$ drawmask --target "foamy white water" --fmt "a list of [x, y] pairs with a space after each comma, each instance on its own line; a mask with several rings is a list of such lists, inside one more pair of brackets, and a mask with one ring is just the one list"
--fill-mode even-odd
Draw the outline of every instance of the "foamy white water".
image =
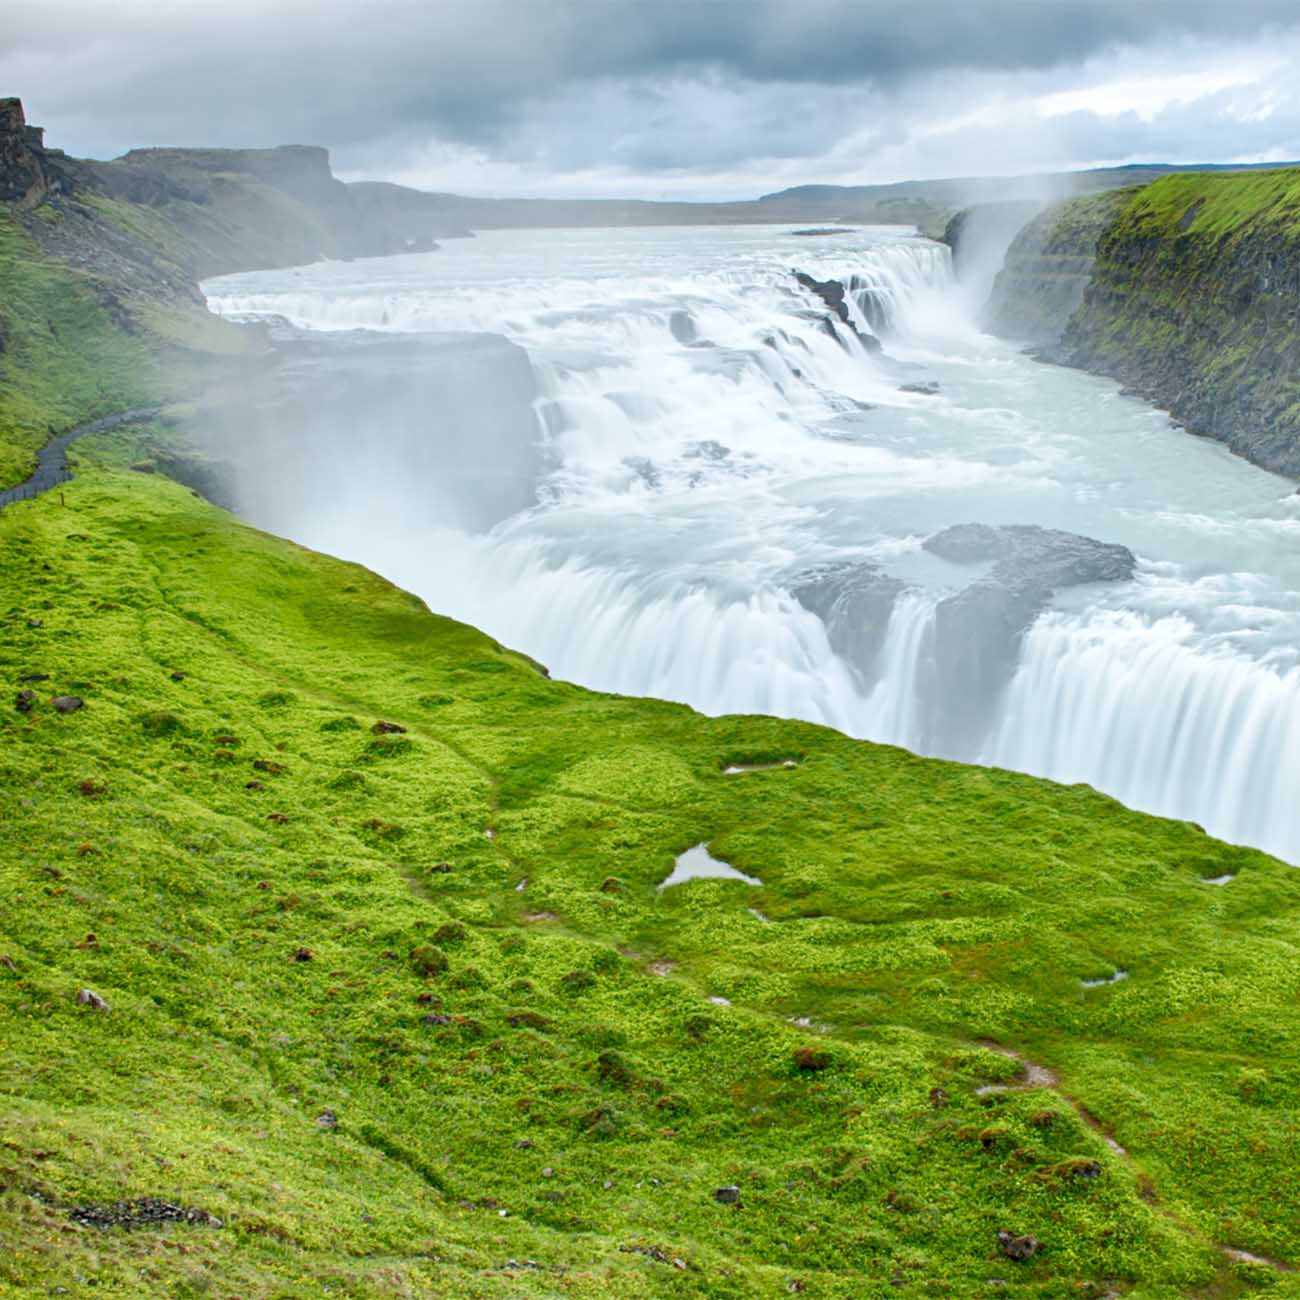
[[[478, 536], [409, 524], [428, 485], [409, 480], [293, 517], [259, 516], [257, 522], [378, 569], [450, 613], [547, 663], [554, 674], [595, 687], [682, 700], [706, 712], [767, 712], [827, 723], [857, 735], [1094, 785], [1139, 808], [1198, 821], [1213, 833], [1300, 861], [1300, 655], [1300, 502], [1290, 485], [1174, 428], [1166, 417], [1097, 378], [1037, 363], [976, 329], [944, 248], [892, 228], [807, 240], [773, 228], [495, 232], [427, 254], [228, 277], [205, 285], [213, 308], [231, 316], [280, 317], [309, 330], [491, 331], [527, 350], [537, 380], [536, 422], [519, 439], [541, 438], [548, 453], [537, 505]], [[922, 551], [921, 540], [947, 525], [969, 522], [1043, 525], [1129, 546], [1140, 559], [1134, 581], [1065, 591], [1034, 623], [1007, 669], [976, 750], [947, 730], [933, 672], [936, 604], [973, 576]], [[813, 566], [869, 562], [903, 584], [872, 662], [856, 662], [793, 593]], [[847, 283], [853, 325], [882, 339], [885, 356], [866, 350], [843, 325], [828, 333], [825, 305], [794, 281], [791, 268]]]

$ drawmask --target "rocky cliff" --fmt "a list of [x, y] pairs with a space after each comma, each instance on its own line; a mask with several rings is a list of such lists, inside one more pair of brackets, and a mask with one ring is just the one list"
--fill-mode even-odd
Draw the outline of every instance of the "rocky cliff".
[[[1114, 377], [1135, 393], [1166, 409], [1192, 432], [1223, 441], [1236, 453], [1272, 471], [1300, 477], [1300, 167], [1264, 171], [1191, 173], [1169, 176], [1146, 186], [1068, 200], [1053, 205], [1028, 222], [1012, 242], [982, 314], [983, 324], [994, 333], [1033, 345], [1055, 360]], [[980, 211], [975, 208], [949, 226], [950, 242], [959, 250]]]
[[[1121, 190], [1071, 199], [1051, 205], [1027, 222], [1012, 241], [983, 312], [983, 323], [994, 333], [1052, 351], [1057, 346], [1071, 317], [1081, 304], [1095, 264], [1098, 242], [1114, 217], [1132, 197], [1133, 190]], [[966, 218], [967, 229], [978, 217], [979, 208]]]
[[41, 201], [49, 191], [50, 179], [45, 166], [45, 153], [42, 129], [27, 125], [21, 100], [14, 98], [2, 98], [0, 102], [0, 201], [32, 206]]
[[1167, 178], [1134, 194], [1106, 227], [1083, 301], [1066, 328], [1061, 346], [1069, 362], [1112, 376], [1170, 412], [1193, 432], [1214, 437], [1257, 464], [1291, 476], [1300, 475], [1300, 168], [1244, 176], [1198, 175]]

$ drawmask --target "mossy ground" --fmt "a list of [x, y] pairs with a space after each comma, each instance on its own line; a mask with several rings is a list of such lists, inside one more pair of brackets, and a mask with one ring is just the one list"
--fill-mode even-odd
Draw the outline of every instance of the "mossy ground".
[[[933, 761], [766, 717], [706, 719], [679, 705], [598, 695], [563, 683], [361, 569], [258, 534], [159, 477], [127, 471], [140, 446], [123, 434], [87, 443], [66, 493], [0, 511], [0, 787], [4, 801], [0, 991], [0, 1294], [297, 1297], [715, 1296], [1036, 1295], [1300, 1295], [1295, 1274], [1227, 1258], [1221, 1245], [1300, 1263], [1300, 873], [1259, 853], [1214, 842], [1190, 825], [1139, 816], [1088, 789]], [[68, 1208], [152, 1196], [217, 1215], [223, 1223], [99, 1229], [72, 1221]], [[676, 854], [700, 841], [763, 885], [697, 881], [658, 893]], [[1058, 1073], [1052, 1086], [977, 1094], [978, 1086], [1016, 1082], [1019, 1066], [992, 1042]], [[997, 1255], [1002, 1229], [1043, 1242], [1027, 1263]], [[30, 674], [49, 674], [29, 714], [12, 706]], [[799, 766], [725, 776], [728, 764], [789, 759]], [[1087, 991], [1080, 982], [1119, 969], [1127, 981]], [[76, 1003], [83, 987], [108, 1000], [106, 1014]], [[47, 701], [81, 695], [85, 708], [62, 716]], [[736, 1184], [738, 1206], [712, 1196]]]

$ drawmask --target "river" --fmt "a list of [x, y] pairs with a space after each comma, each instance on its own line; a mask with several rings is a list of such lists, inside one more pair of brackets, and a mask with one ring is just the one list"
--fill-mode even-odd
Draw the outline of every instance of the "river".
[[[600, 689], [681, 700], [706, 713], [765, 712], [828, 724], [856, 736], [1094, 786], [1141, 810], [1197, 821], [1213, 834], [1300, 862], [1300, 500], [1292, 485], [1178, 429], [1166, 416], [1098, 377], [1041, 363], [976, 326], [984, 284], [958, 283], [946, 248], [898, 228], [868, 228], [818, 239], [771, 227], [490, 232], [423, 254], [228, 276], [204, 285], [212, 309], [234, 318], [278, 317], [309, 331], [479, 331], [502, 335], [527, 352], [537, 391], [518, 441], [543, 443], [531, 506], [472, 533], [417, 508], [427, 486], [415, 475], [387, 484], [385, 507], [334, 500], [290, 520], [250, 516], [311, 546], [365, 563], [452, 615], [545, 663], [554, 675]], [[1042, 526], [1132, 548], [1138, 562], [1131, 579], [1062, 588], [987, 677], [996, 684], [959, 720], [935, 673], [938, 605], [989, 572], [935, 556], [921, 542], [946, 527], [967, 523]], [[811, 572], [856, 570], [890, 580], [878, 633], [858, 655], [799, 597]], [[827, 331], [826, 308], [790, 271], [848, 283], [850, 324]]]

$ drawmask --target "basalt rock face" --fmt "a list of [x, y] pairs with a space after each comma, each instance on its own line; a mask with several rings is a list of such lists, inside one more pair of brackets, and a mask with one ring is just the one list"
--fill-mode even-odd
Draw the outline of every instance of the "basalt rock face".
[[946, 754], [958, 758], [975, 758], [997, 706], [999, 694], [1013, 675], [1024, 636], [1057, 591], [1082, 584], [1126, 581], [1133, 576], [1137, 560], [1128, 548], [1061, 531], [1032, 526], [991, 527], [980, 523], [950, 527], [926, 540], [925, 549], [955, 564], [987, 566], [986, 571], [963, 589], [940, 602], [936, 610], [932, 646], [933, 688], [925, 693], [931, 710], [926, 731]]
[[[1011, 243], [984, 308], [981, 322], [992, 332], [1054, 353], [1072, 317], [1082, 303], [1093, 272], [1098, 245], [1110, 222], [1132, 196], [1133, 190], [1119, 190], [1053, 204], [1027, 223]], [[961, 230], [956, 233], [960, 250]]]
[[1194, 176], [1170, 178], [1139, 192], [1103, 235], [1088, 291], [1063, 336], [1063, 354], [1073, 364], [1113, 376], [1139, 395], [1170, 411], [1189, 431], [1221, 440], [1232, 450], [1268, 470], [1300, 477], [1300, 225], [1300, 169], [1286, 169], [1252, 176]]
[[825, 565], [807, 571], [796, 578], [791, 591], [800, 604], [820, 618], [825, 625], [831, 648], [854, 668], [866, 686], [877, 677], [880, 653], [885, 641], [893, 605], [905, 585], [871, 564], [864, 562]]
[[21, 100], [14, 98], [0, 99], [0, 201], [32, 206], [41, 201], [49, 190], [50, 182], [44, 163], [43, 131], [27, 125]]

